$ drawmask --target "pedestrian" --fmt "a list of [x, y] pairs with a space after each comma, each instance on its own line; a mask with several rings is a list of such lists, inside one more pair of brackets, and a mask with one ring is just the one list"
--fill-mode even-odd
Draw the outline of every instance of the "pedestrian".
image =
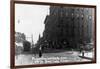
[[82, 53], [82, 57], [84, 57], [84, 55], [85, 51], [83, 49]]
[[42, 57], [42, 47], [40, 45], [39, 50], [39, 57]]

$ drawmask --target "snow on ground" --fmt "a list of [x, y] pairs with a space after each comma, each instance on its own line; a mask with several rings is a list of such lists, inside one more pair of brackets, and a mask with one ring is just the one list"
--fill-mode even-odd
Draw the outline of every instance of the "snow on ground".
[[[92, 58], [94, 57], [94, 53], [92, 52], [85, 52], [84, 55], [85, 57]], [[81, 56], [82, 56], [82, 53], [78, 54]]]
[[[38, 57], [38, 54], [36, 54], [36, 56], [33, 54], [23, 54], [16, 56], [15, 57], [15, 65], [23, 65], [36, 64], [41, 64], [54, 63], [68, 62], [81, 62], [86, 61], [90, 61], [92, 60], [84, 59], [79, 57], [80, 53], [76, 51], [64, 51], [66, 52], [54, 53], [43, 53], [41, 58]], [[91, 56], [90, 53], [86, 54], [85, 52], [86, 56], [88, 56], [86, 55]]]

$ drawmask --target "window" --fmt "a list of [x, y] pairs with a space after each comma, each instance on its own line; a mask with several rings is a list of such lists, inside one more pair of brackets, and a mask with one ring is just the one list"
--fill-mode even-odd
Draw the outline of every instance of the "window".
[[61, 10], [61, 18], [63, 16], [63, 12]]
[[89, 19], [92, 19], [92, 17], [93, 16], [89, 15]]
[[72, 17], [74, 15], [72, 12]]
[[82, 13], [81, 17], [83, 18], [84, 17]]
[[56, 12], [54, 12], [54, 15], [56, 15]]
[[79, 16], [79, 14], [76, 14], [77, 19]]
[[88, 9], [90, 8], [86, 8], [86, 11], [90, 10]]
[[79, 11], [79, 8], [76, 10]]
[[81, 8], [81, 12], [82, 14], [84, 9], [82, 8]]
[[74, 14], [72, 12], [71, 16], [72, 14], [72, 19], [74, 19]]
[[68, 12], [66, 12], [66, 16], [68, 16]]
[[81, 8], [82, 12], [84, 8]]

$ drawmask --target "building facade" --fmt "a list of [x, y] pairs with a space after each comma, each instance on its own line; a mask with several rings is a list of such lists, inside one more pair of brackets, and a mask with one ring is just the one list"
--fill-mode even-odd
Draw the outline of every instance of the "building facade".
[[49, 15], [47, 15], [45, 20], [44, 22], [45, 26], [45, 30], [44, 30], [42, 39], [44, 39], [43, 43], [45, 43], [48, 48], [61, 48], [59, 49], [64, 48], [80, 48], [80, 45], [84, 45], [88, 43], [92, 43], [91, 42], [93, 39], [93, 26], [94, 20], [93, 22], [94, 18], [93, 20], [94, 16], [94, 12], [93, 8], [89, 8], [77, 7], [71, 7], [55, 6], [50, 6], [50, 8]]

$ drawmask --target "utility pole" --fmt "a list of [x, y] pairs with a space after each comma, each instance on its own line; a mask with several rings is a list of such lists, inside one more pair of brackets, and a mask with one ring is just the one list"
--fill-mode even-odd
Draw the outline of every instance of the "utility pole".
[[33, 33], [31, 36], [32, 41], [31, 46], [35, 45], [34, 44], [33, 39]]

